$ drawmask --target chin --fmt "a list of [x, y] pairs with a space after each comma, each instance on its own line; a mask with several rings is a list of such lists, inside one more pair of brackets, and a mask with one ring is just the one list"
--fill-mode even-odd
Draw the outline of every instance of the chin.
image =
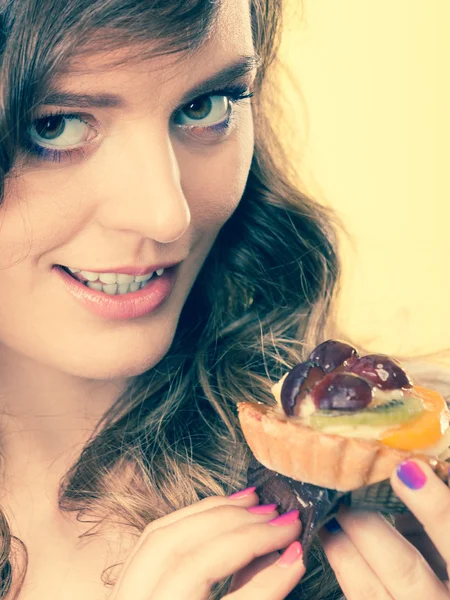
[[147, 371], [159, 363], [167, 353], [172, 343], [177, 323], [171, 324], [166, 322], [163, 327], [152, 328], [129, 335], [118, 335], [96, 336], [95, 340], [88, 342], [84, 340], [82, 344], [78, 343], [71, 344], [66, 338], [65, 342], [71, 346], [71, 353], [57, 351], [56, 355], [60, 358], [55, 361], [49, 356], [46, 361], [48, 365], [50, 361], [61, 371], [76, 377], [97, 380], [110, 380], [134, 377]]
[[160, 362], [167, 352], [168, 348], [166, 350], [148, 355], [144, 357], [141, 356], [126, 360], [121, 357], [111, 357], [108, 359], [101, 358], [95, 361], [93, 359], [89, 365], [82, 365], [81, 369], [76, 368], [71, 370], [73, 375], [93, 380], [111, 380], [124, 379], [138, 376], [154, 367], [159, 362]]

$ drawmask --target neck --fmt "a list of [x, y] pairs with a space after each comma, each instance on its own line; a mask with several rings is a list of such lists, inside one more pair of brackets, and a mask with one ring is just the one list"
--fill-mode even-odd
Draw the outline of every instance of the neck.
[[0, 352], [0, 445], [3, 461], [2, 476], [12, 480], [19, 474], [22, 481], [42, 481], [42, 473], [56, 485], [77, 457], [102, 417], [124, 390], [128, 380], [88, 380], [55, 371], [26, 358]]

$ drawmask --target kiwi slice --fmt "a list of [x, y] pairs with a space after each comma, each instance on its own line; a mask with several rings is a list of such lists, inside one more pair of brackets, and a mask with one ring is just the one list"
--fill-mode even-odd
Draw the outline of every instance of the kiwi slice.
[[310, 418], [310, 424], [313, 429], [322, 429], [331, 426], [356, 426], [360, 425], [371, 426], [378, 426], [402, 424], [418, 416], [424, 409], [423, 402], [419, 397], [413, 396], [409, 396], [399, 399], [393, 399], [381, 404], [366, 408], [364, 410], [349, 412], [345, 412], [334, 410], [319, 410], [312, 414]]

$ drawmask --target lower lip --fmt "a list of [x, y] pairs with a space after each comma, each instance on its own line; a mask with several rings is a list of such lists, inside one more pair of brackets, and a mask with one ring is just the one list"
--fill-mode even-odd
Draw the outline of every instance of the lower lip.
[[53, 268], [66, 286], [67, 291], [95, 315], [112, 320], [125, 320], [138, 318], [151, 313], [161, 306], [169, 297], [175, 281], [175, 271], [177, 267], [168, 268], [161, 276], [154, 276], [145, 287], [135, 292], [130, 292], [120, 295], [109, 295], [99, 291], [91, 289], [68, 274], [62, 267], [55, 265]]

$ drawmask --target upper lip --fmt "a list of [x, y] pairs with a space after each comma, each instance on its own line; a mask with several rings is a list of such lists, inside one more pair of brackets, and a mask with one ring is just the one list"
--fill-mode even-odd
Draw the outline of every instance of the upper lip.
[[[97, 273], [115, 273], [132, 275], [136, 276], [141, 275], [146, 275], [161, 269], [167, 269], [174, 266], [179, 264], [182, 260], [155, 264], [148, 266], [125, 266], [97, 269], [99, 268], [87, 268], [83, 267], [79, 269], [82, 271], [87, 271]], [[70, 268], [74, 268], [78, 269], [80, 267], [75, 267], [70, 264]]]

